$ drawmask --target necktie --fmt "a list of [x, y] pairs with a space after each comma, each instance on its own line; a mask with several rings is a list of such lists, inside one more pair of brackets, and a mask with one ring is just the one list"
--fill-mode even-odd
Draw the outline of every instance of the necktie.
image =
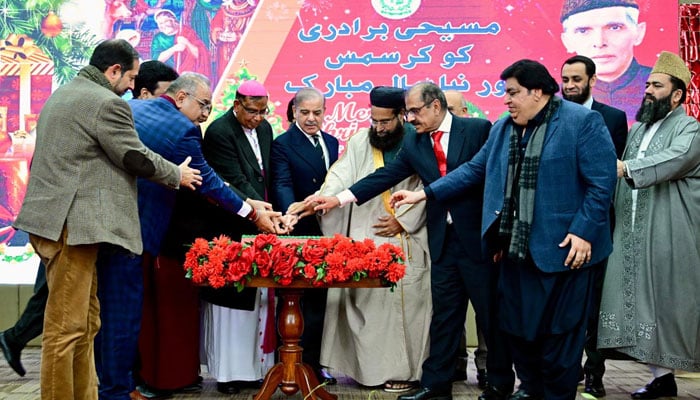
[[320, 139], [318, 134], [314, 135], [312, 135], [312, 137], [316, 151], [320, 154], [322, 160], [323, 158], [324, 160], [324, 155], [322, 146], [320, 144]]
[[437, 160], [438, 166], [439, 171], [441, 176], [445, 176], [446, 174], [447, 165], [446, 156], [444, 152], [443, 148], [440, 142], [440, 140], [444, 132], [442, 131], [434, 131], [431, 135], [433, 142], [433, 149]]

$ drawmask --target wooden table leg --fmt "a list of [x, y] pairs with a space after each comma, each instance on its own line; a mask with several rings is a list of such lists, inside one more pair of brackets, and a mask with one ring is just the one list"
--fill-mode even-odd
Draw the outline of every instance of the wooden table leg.
[[254, 396], [254, 400], [269, 400], [278, 387], [288, 396], [294, 394], [300, 390], [304, 398], [311, 393], [308, 399], [337, 400], [337, 396], [326, 391], [323, 387], [319, 387], [319, 382], [312, 368], [308, 365], [303, 363], [302, 358], [303, 348], [299, 345], [304, 326], [299, 302], [304, 290], [289, 288], [277, 289], [283, 303], [278, 320], [278, 327], [283, 344], [278, 348], [280, 361], [268, 371], [260, 391]]

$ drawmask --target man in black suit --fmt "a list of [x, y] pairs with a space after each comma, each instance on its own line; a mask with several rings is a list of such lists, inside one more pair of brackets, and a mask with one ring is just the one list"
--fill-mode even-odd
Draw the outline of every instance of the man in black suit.
[[[271, 151], [272, 191], [275, 208], [285, 211], [295, 202], [301, 201], [318, 191], [323, 183], [328, 169], [337, 159], [339, 145], [337, 139], [321, 130], [325, 108], [325, 100], [321, 92], [313, 88], [302, 88], [295, 94], [293, 106], [295, 121], [287, 131], [274, 140]], [[322, 369], [320, 362], [320, 352], [323, 329], [327, 289], [313, 289], [306, 291], [302, 299], [302, 310], [304, 321], [304, 332], [300, 343], [304, 349], [302, 360], [313, 368], [321, 382], [335, 383], [335, 379]], [[322, 236], [318, 221], [314, 218], [304, 218], [294, 225], [294, 234], [301, 236]]]
[[[578, 55], [565, 60], [561, 70], [563, 97], [600, 113], [611, 136], [618, 160], [622, 158], [627, 136], [627, 120], [626, 115], [623, 111], [596, 101], [592, 97], [591, 91], [597, 80], [595, 63], [588, 57]], [[605, 271], [605, 263], [601, 263], [595, 274], [595, 303], [588, 322], [586, 335], [585, 350], [587, 358], [583, 368], [585, 378], [584, 391], [595, 397], [602, 397], [606, 394], [602, 379], [605, 371], [604, 358], [597, 349], [598, 317]], [[614, 211], [611, 206], [611, 226], [614, 227]]]
[[618, 159], [621, 159], [624, 149], [628, 130], [626, 114], [621, 110], [596, 101], [592, 96], [592, 90], [597, 81], [595, 62], [586, 56], [577, 55], [566, 60], [563, 65], [561, 71], [563, 97], [567, 100], [575, 102], [600, 113], [603, 117], [605, 123], [611, 135]]
[[[427, 222], [429, 247], [432, 261], [431, 284], [433, 311], [430, 327], [430, 354], [424, 363], [420, 389], [416, 392], [400, 396], [398, 400], [452, 399], [452, 378], [457, 362], [459, 341], [463, 333], [468, 300], [472, 300], [478, 324], [486, 329], [487, 338], [491, 337], [490, 320], [495, 314], [488, 312], [492, 306], [496, 268], [482, 255], [480, 228], [483, 185], [448, 202], [427, 201]], [[308, 199], [308, 203], [318, 203], [316, 210], [327, 209], [355, 202], [361, 204], [414, 174], [418, 174], [426, 186], [473, 157], [486, 141], [491, 125], [489, 121], [477, 118], [464, 119], [448, 113], [445, 95], [434, 83], [424, 82], [409, 89], [406, 94], [406, 120], [415, 126], [416, 133], [406, 133], [403, 147], [396, 159], [353, 185], [347, 190], [331, 197], [316, 196]], [[499, 359], [497, 350], [505, 346], [489, 346], [488, 365], [489, 383], [498, 387], [499, 398], [505, 398], [512, 391], [514, 380], [510, 362]]]

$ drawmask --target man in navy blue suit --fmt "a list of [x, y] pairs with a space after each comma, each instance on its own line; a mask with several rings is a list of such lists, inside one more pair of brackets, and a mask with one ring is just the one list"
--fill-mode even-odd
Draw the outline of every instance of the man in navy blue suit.
[[596, 266], [605, 260], [612, 250], [609, 214], [612, 193], [616, 182], [616, 160], [614, 146], [600, 114], [556, 97], [558, 84], [542, 64], [531, 60], [520, 60], [504, 70], [499, 78], [506, 81], [505, 102], [511, 116], [496, 122], [485, 145], [474, 158], [446, 176], [417, 192], [396, 192], [391, 199], [396, 206], [425, 200], [445, 202], [485, 184], [481, 231], [487, 251], [500, 261], [499, 292], [500, 327], [506, 333], [521, 386], [509, 399], [575, 399], [588, 318], [593, 303]]
[[[144, 254], [134, 254], [118, 246], [102, 246], [97, 258], [98, 280], [98, 294], [102, 326], [95, 341], [96, 365], [100, 383], [99, 393], [100, 399], [129, 399], [129, 395], [135, 388], [131, 373], [137, 352], [144, 292], [143, 283], [144, 268], [152, 268], [151, 262], [158, 253], [173, 210], [176, 192], [139, 178], [138, 183], [138, 205]], [[189, 157], [193, 158], [190, 165], [201, 172], [202, 182], [196, 191], [230, 212], [254, 221], [262, 231], [276, 232], [274, 219], [280, 214], [258, 209], [258, 203], [244, 201], [229, 188], [204, 160], [201, 150], [202, 137], [199, 124], [208, 118], [211, 105], [211, 93], [208, 79], [201, 74], [187, 73], [177, 78], [162, 96], [152, 100], [132, 100], [130, 104], [134, 117], [134, 124], [140, 138], [145, 145], [168, 160], [181, 161]]]
[[[313, 88], [302, 88], [295, 94], [293, 105], [295, 121], [288, 130], [273, 141], [271, 150], [270, 167], [272, 174], [272, 188], [273, 202], [275, 208], [286, 212], [293, 203], [301, 201], [318, 191], [323, 183], [328, 169], [337, 159], [339, 146], [337, 139], [321, 130], [325, 108], [325, 100], [321, 92]], [[321, 382], [335, 383], [335, 379], [324, 370], [320, 364], [320, 355], [327, 291], [326, 289], [314, 289], [306, 291], [302, 299], [302, 310], [305, 326], [301, 341], [304, 362], [312, 366]], [[294, 234], [302, 236], [322, 236], [321, 230], [316, 218], [305, 218], [298, 221], [294, 227]]]
[[[567, 100], [575, 102], [600, 113], [603, 117], [604, 121], [613, 141], [618, 159], [622, 159], [627, 137], [627, 119], [624, 111], [599, 102], [594, 99], [591, 92], [597, 81], [595, 63], [588, 57], [578, 55], [569, 58], [564, 62], [561, 71], [563, 97]], [[587, 357], [583, 369], [585, 374], [584, 392], [597, 397], [602, 397], [606, 394], [602, 379], [605, 371], [604, 356], [597, 350], [598, 312], [600, 305], [605, 268], [605, 263], [601, 263], [600, 268], [596, 271], [595, 298], [587, 329], [585, 348]], [[614, 211], [611, 206], [611, 226], [614, 226]]]
[[[490, 310], [496, 269], [482, 254], [480, 236], [481, 208], [483, 185], [477, 185], [473, 189], [447, 201], [428, 201], [426, 209], [429, 247], [431, 256], [431, 293], [433, 304], [433, 314], [430, 325], [430, 354], [422, 366], [421, 388], [416, 392], [398, 397], [405, 400], [451, 399], [452, 379], [457, 363], [459, 342], [463, 333], [468, 301], [471, 299], [479, 326], [486, 327], [487, 343], [490, 337], [489, 320], [495, 316]], [[406, 118], [415, 128], [415, 133], [407, 132], [400, 152], [394, 160], [356, 183], [347, 190], [331, 197], [316, 196], [308, 199], [308, 203], [318, 203], [317, 209], [326, 209], [355, 202], [361, 204], [388, 189], [413, 174], [418, 174], [425, 187], [473, 157], [486, 141], [491, 125], [486, 119], [457, 117], [448, 112], [446, 97], [437, 85], [423, 81], [406, 92]], [[514, 380], [510, 360], [501, 358], [499, 351], [503, 346], [490, 346], [487, 364], [489, 384], [499, 387], [506, 397], [512, 391]]]

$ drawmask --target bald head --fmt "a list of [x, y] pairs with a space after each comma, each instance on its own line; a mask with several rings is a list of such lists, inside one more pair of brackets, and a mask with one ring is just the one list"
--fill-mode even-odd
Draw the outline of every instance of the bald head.
[[468, 117], [467, 106], [466, 101], [461, 93], [455, 90], [445, 90], [444, 93], [446, 98], [448, 110], [456, 116], [463, 117]]

